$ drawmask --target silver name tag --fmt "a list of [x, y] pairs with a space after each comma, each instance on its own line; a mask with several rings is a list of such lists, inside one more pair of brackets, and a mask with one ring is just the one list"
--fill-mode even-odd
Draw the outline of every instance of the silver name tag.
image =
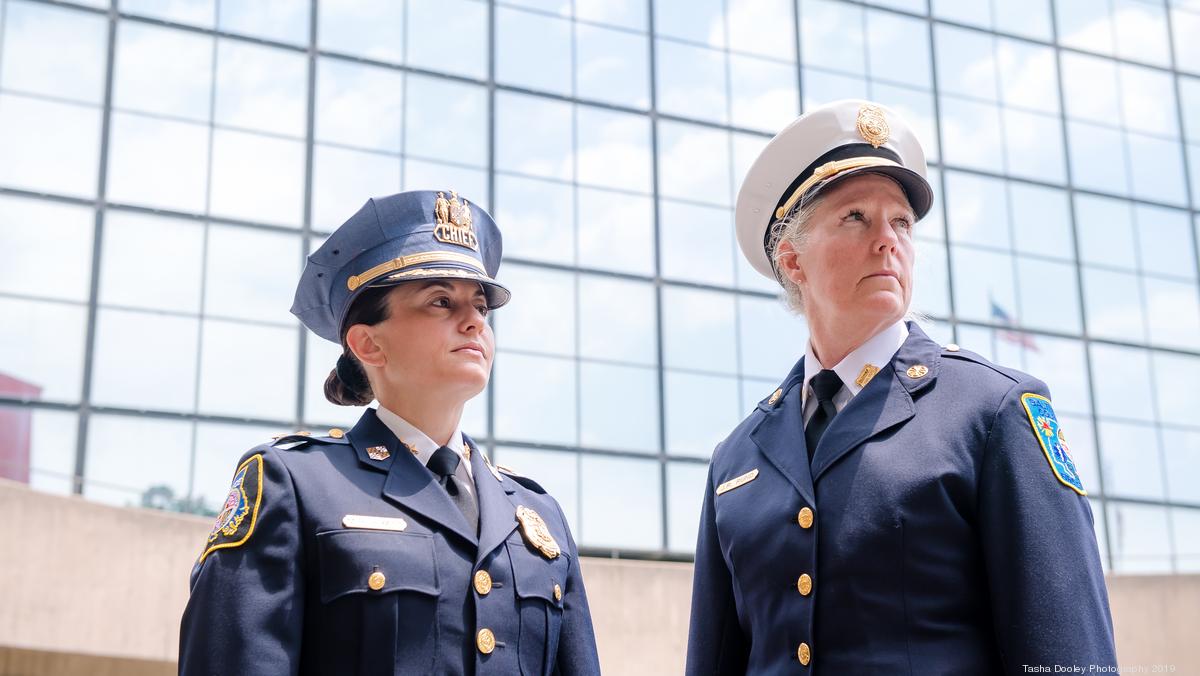
[[401, 518], [382, 517], [350, 514], [343, 517], [342, 525], [346, 528], [354, 528], [393, 531], [403, 531], [407, 528], [407, 524], [405, 520]]

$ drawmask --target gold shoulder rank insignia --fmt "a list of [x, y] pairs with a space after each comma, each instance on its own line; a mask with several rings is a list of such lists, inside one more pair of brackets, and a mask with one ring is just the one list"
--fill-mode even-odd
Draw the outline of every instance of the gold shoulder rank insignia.
[[230, 490], [219, 514], [208, 536], [206, 549], [200, 557], [200, 564], [212, 552], [219, 549], [237, 547], [245, 543], [253, 533], [262, 499], [263, 467], [263, 458], [261, 454], [255, 454], [242, 463], [236, 471]]
[[561, 550], [557, 542], [550, 533], [544, 520], [532, 509], [522, 506], [517, 506], [516, 516], [521, 526], [522, 534], [528, 543], [548, 559], [554, 559], [560, 554]]

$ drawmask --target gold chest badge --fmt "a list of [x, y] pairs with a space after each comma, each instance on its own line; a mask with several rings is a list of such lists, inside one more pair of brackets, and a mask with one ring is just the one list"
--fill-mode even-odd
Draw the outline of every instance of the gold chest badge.
[[865, 104], [859, 108], [856, 121], [856, 126], [859, 134], [876, 149], [887, 142], [890, 136], [890, 127], [881, 108], [875, 105]]
[[522, 535], [530, 545], [537, 549], [542, 555], [549, 559], [554, 559], [560, 554], [561, 550], [558, 544], [550, 533], [544, 520], [532, 509], [522, 506], [517, 506], [516, 516], [521, 526]]
[[435, 238], [440, 242], [453, 244], [478, 251], [478, 241], [473, 228], [473, 219], [469, 204], [465, 199], [460, 203], [455, 191], [451, 191], [451, 197], [448, 201], [442, 192], [438, 192], [435, 204], [435, 213], [436, 225], [434, 231]]

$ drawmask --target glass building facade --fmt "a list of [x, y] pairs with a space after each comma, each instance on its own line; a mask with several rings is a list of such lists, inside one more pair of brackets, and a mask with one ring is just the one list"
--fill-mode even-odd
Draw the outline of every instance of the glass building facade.
[[1200, 572], [1200, 52], [1200, 3], [1195, 0], [327, 0], [0, 0], [0, 475], [101, 502], [211, 513], [219, 507], [237, 457], [275, 433], [351, 426], [360, 412], [326, 404], [321, 386], [340, 349], [307, 333], [286, 311], [305, 256], [368, 197], [413, 188], [451, 189], [488, 207], [504, 230], [506, 260], [499, 277], [515, 291], [513, 303], [492, 315], [499, 347], [491, 386], [469, 406], [464, 426], [496, 459], [538, 479], [561, 501], [585, 552], [688, 559], [693, 549], [706, 465], [714, 445], [774, 387], [804, 350], [806, 326], [785, 311], [773, 284], [753, 273], [734, 244], [732, 208], [741, 177], [767, 139], [804, 109], [842, 97], [871, 97], [904, 113], [925, 143], [938, 202], [917, 229], [917, 308], [929, 316], [926, 331], [1048, 381], [1091, 498], [1102, 555], [1112, 572]]

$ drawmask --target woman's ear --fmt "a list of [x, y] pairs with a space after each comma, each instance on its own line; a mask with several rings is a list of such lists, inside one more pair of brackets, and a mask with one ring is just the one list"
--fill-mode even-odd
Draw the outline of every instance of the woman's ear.
[[348, 347], [363, 366], [383, 367], [387, 362], [386, 355], [381, 346], [375, 341], [371, 327], [365, 324], [355, 324], [348, 329], [345, 340]]
[[798, 254], [791, 242], [785, 241], [781, 241], [777, 246], [778, 251], [777, 262], [780, 273], [797, 285], [803, 285], [806, 281], [806, 277]]

